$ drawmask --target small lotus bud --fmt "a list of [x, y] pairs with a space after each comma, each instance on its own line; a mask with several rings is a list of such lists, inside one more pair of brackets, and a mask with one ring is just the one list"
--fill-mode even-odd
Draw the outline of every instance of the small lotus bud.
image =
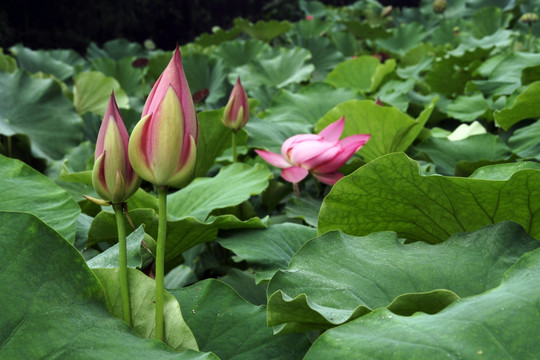
[[539, 18], [535, 13], [525, 13], [520, 17], [519, 21], [523, 23], [527, 23], [528, 25], [532, 25], [532, 23], [538, 22]]
[[249, 105], [247, 95], [240, 81], [239, 77], [232, 91], [228, 102], [226, 106], [221, 120], [224, 125], [236, 132], [243, 127], [248, 121], [250, 116], [249, 109]]
[[433, 11], [438, 14], [441, 14], [445, 12], [447, 5], [447, 1], [445, 0], [434, 0], [433, 5]]

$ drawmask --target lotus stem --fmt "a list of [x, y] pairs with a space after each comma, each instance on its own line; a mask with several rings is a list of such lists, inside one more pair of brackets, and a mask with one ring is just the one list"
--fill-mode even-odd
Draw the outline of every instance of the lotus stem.
[[121, 295], [123, 314], [123, 318], [126, 323], [131, 326], [130, 296], [129, 291], [127, 264], [127, 258], [126, 239], [123, 208], [123, 204], [113, 204], [113, 208], [116, 216], [119, 250], [119, 275]]
[[237, 162], [237, 153], [236, 144], [237, 140], [236, 138], [237, 134], [234, 130], [232, 133], [232, 162], [235, 163]]
[[164, 259], [167, 224], [167, 211], [166, 207], [167, 197], [167, 186], [157, 186], [158, 200], [158, 205], [159, 217], [157, 243], [155, 266], [156, 309], [155, 312], [155, 338], [162, 341], [164, 340], [164, 322], [163, 318], [164, 298]]

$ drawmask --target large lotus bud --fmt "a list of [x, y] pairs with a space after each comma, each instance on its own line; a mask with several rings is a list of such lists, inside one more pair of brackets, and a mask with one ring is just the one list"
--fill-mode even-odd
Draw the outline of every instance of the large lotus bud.
[[128, 157], [128, 147], [129, 137], [113, 94], [112, 94], [104, 117], [99, 132], [96, 145], [95, 158], [95, 162], [92, 174], [93, 185], [96, 192], [102, 199], [114, 204], [122, 203], [134, 193], [139, 187], [141, 180], [139, 176], [134, 172]]
[[250, 116], [248, 99], [245, 91], [240, 81], [239, 77], [232, 91], [228, 102], [226, 106], [221, 120], [225, 126], [231, 129], [235, 132], [244, 127], [248, 121]]
[[198, 137], [198, 127], [197, 116], [188, 84], [182, 66], [178, 45], [171, 60], [156, 82], [147, 99], [143, 110], [142, 117], [133, 130], [129, 147], [129, 157], [135, 171], [144, 179], [158, 186], [164, 186], [181, 187], [188, 181], [195, 166]]

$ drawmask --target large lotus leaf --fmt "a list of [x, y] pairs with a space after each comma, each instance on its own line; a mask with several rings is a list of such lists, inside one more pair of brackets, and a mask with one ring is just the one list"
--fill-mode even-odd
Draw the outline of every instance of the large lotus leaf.
[[462, 121], [469, 122], [480, 119], [492, 120], [492, 110], [490, 104], [479, 91], [470, 95], [458, 96], [455, 100], [446, 107], [447, 113], [449, 116]]
[[182, 64], [192, 93], [206, 89], [209, 91], [209, 95], [205, 100], [206, 103], [213, 104], [217, 103], [222, 98], [226, 96], [226, 86], [225, 79], [226, 75], [224, 69], [223, 62], [220, 60], [213, 59], [206, 55], [202, 54], [194, 54], [192, 55], [187, 55], [182, 57]]
[[210, 351], [218, 355], [223, 360], [282, 359], [301, 359], [311, 344], [305, 334], [298, 334], [282, 336], [274, 336], [271, 329], [266, 326], [265, 308], [251, 304], [239, 296], [235, 290], [223, 282], [213, 279], [207, 279], [183, 289], [170, 291], [178, 299], [185, 311], [184, 317], [194, 334], [202, 351]]
[[[225, 150], [231, 146], [232, 142], [232, 131], [223, 125], [221, 119], [223, 112], [222, 110], [216, 110], [214, 111], [205, 111], [198, 114], [199, 130], [199, 142], [197, 148], [197, 159], [194, 176], [199, 177], [205, 176], [208, 171], [214, 165], [215, 161]], [[240, 142], [240, 136], [245, 136], [245, 132], [241, 131], [237, 133], [237, 146]]]
[[270, 121], [263, 119], [252, 117], [245, 127], [245, 129], [249, 135], [247, 142], [248, 146], [254, 148], [261, 148], [278, 153], [280, 153], [283, 142], [290, 137], [299, 134], [311, 133], [312, 125], [302, 121]]
[[518, 129], [510, 136], [508, 140], [508, 144], [512, 151], [524, 158], [535, 158], [540, 161], [540, 121], [537, 121], [530, 125]]
[[327, 14], [327, 10], [325, 4], [321, 2], [317, 1], [312, 1], [300, 0], [299, 2], [299, 6], [304, 12], [306, 16], [310, 15], [314, 17], [323, 17]]
[[257, 58], [257, 56], [265, 51], [270, 50], [270, 46], [266, 43], [259, 40], [253, 39], [244, 40], [239, 39], [232, 41], [228, 41], [221, 44], [215, 49], [214, 54], [221, 59], [227, 67], [234, 68], [242, 66], [248, 63], [253, 59]]
[[446, 177], [437, 175], [427, 176], [420, 175], [418, 163], [412, 160], [402, 153], [394, 153], [382, 157], [362, 167], [336, 184], [323, 202], [319, 216], [319, 233], [336, 230], [355, 235], [364, 235], [377, 231], [391, 230], [408, 239], [424, 241], [430, 243], [440, 243], [455, 233], [465, 231], [474, 231], [483, 226], [507, 220], [512, 220], [522, 225], [530, 235], [540, 239], [540, 222], [537, 217], [540, 212], [540, 170], [519, 170], [507, 179], [499, 181], [479, 179]]
[[[471, 136], [463, 140], [453, 141], [444, 138], [439, 138], [431, 137], [414, 147], [418, 151], [425, 153], [432, 161], [436, 166], [437, 172], [443, 175], [451, 175], [468, 176], [478, 167], [492, 163], [508, 161], [512, 154], [510, 149], [498, 136], [491, 134], [482, 134]], [[462, 173], [467, 169], [469, 173]]]
[[102, 116], [105, 112], [112, 92], [114, 92], [118, 107], [128, 109], [129, 107], [129, 100], [125, 92], [121, 88], [119, 82], [113, 78], [105, 76], [102, 72], [95, 71], [79, 73], [75, 78], [74, 97], [73, 102], [78, 113], [82, 115], [89, 112]]
[[492, 180], [501, 181], [505, 181], [510, 179], [513, 175], [515, 173], [519, 171], [528, 169], [533, 170], [540, 170], [540, 164], [535, 162], [513, 162], [515, 163], [510, 163], [485, 166], [476, 170], [469, 178], [474, 179]]
[[24, 134], [30, 139], [32, 152], [34, 156], [52, 160], [61, 158], [69, 148], [76, 146], [82, 140], [82, 121], [75, 111], [72, 104], [63, 94], [59, 85], [53, 79], [34, 79], [21, 70], [11, 73], [0, 72], [0, 134], [8, 136], [19, 134]]
[[499, 126], [506, 130], [507, 130], [512, 126], [522, 120], [532, 118], [540, 118], [540, 105], [538, 99], [540, 95], [540, 82], [535, 82], [530, 85], [520, 94], [516, 97], [513, 103], [500, 110], [495, 111], [494, 116], [495, 120]]
[[343, 55], [347, 57], [351, 57], [355, 55], [357, 50], [356, 47], [356, 40], [354, 36], [349, 32], [344, 31], [340, 32], [335, 31], [329, 34], [331, 40], [337, 48]]
[[237, 205], [248, 199], [252, 195], [260, 194], [268, 185], [268, 181], [272, 176], [267, 167], [257, 164], [253, 167], [241, 163], [237, 163], [222, 168], [216, 176], [212, 178], [200, 178], [196, 179], [184, 188], [168, 196], [167, 204], [168, 212], [172, 215], [178, 218], [189, 216], [194, 217], [204, 222], [211, 212], [216, 209], [220, 209]]
[[361, 92], [371, 92], [376, 90], [380, 85], [385, 76], [394, 71], [396, 63], [393, 59], [388, 60], [383, 64], [376, 58], [372, 56], [360, 56], [360, 57], [346, 61], [336, 66], [334, 70], [328, 75], [326, 81], [338, 88], [343, 87], [357, 90]]
[[[144, 254], [149, 254], [145, 247], [140, 244], [145, 238], [144, 227], [140, 226], [126, 237], [127, 265], [130, 268], [142, 268]], [[93, 269], [118, 268], [119, 266], [119, 245], [117, 243], [105, 251], [87, 261], [88, 266]], [[88, 228], [89, 231], [90, 226]]]
[[143, 69], [132, 66], [134, 60], [133, 56], [116, 61], [110, 58], [99, 58], [93, 61], [92, 65], [94, 69], [104, 74], [117, 80], [122, 90], [126, 91], [130, 96], [141, 96], [143, 91], [142, 82], [143, 76], [144, 74]]
[[241, 18], [237, 18], [234, 22], [235, 27], [240, 29], [246, 33], [253, 38], [268, 42], [278, 36], [290, 30], [292, 26], [288, 21], [279, 21], [275, 20], [265, 21], [258, 21], [257, 23], [253, 24], [246, 20]]
[[280, 47], [274, 51], [265, 53], [253, 62], [238, 68], [232, 71], [229, 76], [229, 82], [233, 83], [238, 76], [242, 79], [242, 83], [246, 90], [252, 90], [264, 85], [282, 88], [290, 84], [302, 82], [308, 80], [315, 68], [312, 64], [305, 63], [312, 58], [308, 50], [297, 47], [290, 49]]
[[315, 65], [314, 80], [324, 80], [330, 71], [334, 69], [337, 65], [343, 61], [344, 57], [332, 43], [328, 38], [322, 37], [311, 37], [306, 39], [300, 39], [296, 42], [298, 46], [305, 48], [310, 52], [312, 56], [311, 63]]
[[284, 123], [302, 122], [313, 125], [330, 110], [334, 107], [345, 101], [357, 98], [356, 92], [350, 89], [336, 88], [328, 84], [319, 82], [306, 85], [298, 92], [294, 93], [284, 89], [280, 90], [273, 99], [271, 106], [267, 111], [266, 120], [281, 123], [274, 126], [280, 126]]
[[207, 48], [213, 45], [220, 45], [225, 42], [233, 40], [237, 37], [241, 30], [235, 27], [231, 29], [227, 30], [222, 29], [218, 27], [214, 27], [211, 34], [209, 33], [204, 33], [199, 36], [194, 40], [194, 44]]
[[[259, 218], [254, 218], [244, 221], [242, 221], [232, 215], [221, 215], [209, 218], [205, 224], [192, 217], [186, 217], [179, 220], [167, 222], [167, 236], [165, 257], [166, 261], [171, 261], [187, 250], [198, 244], [215, 240], [219, 230], [264, 228], [268, 225]], [[113, 213], [105, 212], [100, 212], [95, 218], [90, 228], [88, 236], [88, 247], [100, 242], [107, 242], [113, 245], [117, 240], [117, 230], [115, 217]], [[136, 209], [130, 212], [130, 216], [135, 226], [144, 225], [146, 233], [154, 239], [157, 239], [158, 223], [158, 216], [155, 210], [149, 209]], [[125, 224], [127, 234], [131, 231], [129, 224]]]
[[248, 262], [256, 273], [255, 278], [258, 283], [269, 280], [278, 269], [286, 269], [289, 262], [293, 255], [299, 250], [302, 245], [310, 239], [316, 236], [317, 231], [313, 228], [301, 225], [289, 223], [272, 225], [265, 229], [246, 230], [230, 233], [225, 236], [221, 236], [219, 241], [220, 245], [234, 252], [240, 260], [244, 260]]
[[325, 360], [331, 358], [362, 360], [410, 359], [429, 359], [438, 360], [455, 358], [468, 359], [535, 359], [540, 349], [540, 343], [536, 334], [537, 325], [540, 320], [540, 293], [537, 286], [532, 286], [531, 281], [540, 277], [540, 251], [536, 250], [526, 254], [512, 267], [507, 271], [501, 284], [490, 291], [455, 302], [439, 313], [432, 315], [419, 313], [412, 316], [399, 316], [385, 309], [380, 309], [366, 316], [344, 325], [325, 332], [313, 345], [304, 359], [309, 360]]
[[17, 45], [10, 48], [10, 50], [16, 57], [20, 68], [32, 73], [41, 72], [54, 75], [57, 78], [63, 81], [74, 75], [75, 71], [75, 66], [69, 62], [63, 61], [65, 59], [80, 65], [84, 64], [84, 60], [74, 50], [58, 50], [54, 51], [32, 50], [21, 45]]
[[[130, 297], [130, 303], [132, 327], [141, 337], [149, 339], [155, 338], [155, 281], [140, 271], [133, 269], [128, 269], [128, 282]], [[190, 328], [183, 319], [181, 310], [177, 300], [170, 293], [164, 292], [164, 342], [172, 348], [178, 351], [182, 351], [187, 349], [198, 350], [197, 343]], [[112, 315], [117, 318], [123, 319], [122, 300], [119, 283], [119, 274], [118, 269], [94, 269], [93, 271], [105, 289], [105, 295], [107, 307]]]
[[350, 33], [359, 39], [382, 39], [390, 37], [393, 33], [389, 31], [383, 26], [377, 25], [373, 25], [368, 22], [364, 21], [352, 20], [346, 20], [342, 22], [346, 27], [349, 33]]
[[10, 73], [12, 73], [16, 71], [18, 67], [17, 62], [14, 57], [11, 56], [3, 53], [3, 50], [0, 46], [0, 70]]
[[0, 322], [0, 357], [4, 359], [40, 359], [53, 357], [71, 359], [123, 359], [127, 360], [146, 359], [217, 359], [213, 354], [203, 354], [191, 351], [178, 353], [157, 340], [142, 339], [124, 322], [111, 316], [106, 307], [103, 287], [86, 265], [82, 256], [57, 233], [31, 214], [15, 213], [0, 213], [0, 281], [3, 285], [0, 300], [3, 312]]
[[56, 231], [72, 244], [75, 240], [76, 222], [80, 212], [80, 208], [70, 195], [55, 184], [48, 178], [29, 166], [17, 160], [8, 158], [0, 155], [0, 168], [2, 172], [0, 179], [0, 211], [14, 211], [31, 213]]
[[277, 272], [268, 285], [268, 324], [278, 329], [292, 325], [296, 330], [331, 327], [352, 320], [380, 307], [388, 307], [396, 314], [407, 315], [417, 312], [435, 313], [455, 299], [479, 294], [499, 285], [505, 271], [525, 253], [540, 246], [540, 242], [526, 234], [520, 226], [510, 221], [487, 227], [472, 233], [456, 234], [442, 244], [432, 245], [421, 242], [406, 244], [392, 232], [373, 233], [364, 237], [356, 237], [337, 232], [331, 232], [310, 241], [301, 248], [290, 261], [288, 270]]
[[417, 23], [410, 23], [408, 24], [403, 24], [399, 27], [395, 27], [392, 31], [392, 35], [387, 38], [377, 39], [376, 44], [380, 47], [391, 52], [403, 55], [410, 49], [420, 44], [427, 34], [423, 26]]
[[145, 52], [140, 44], [134, 42], [130, 42], [125, 39], [120, 38], [118, 39], [110, 40], [105, 43], [102, 49], [98, 47], [95, 43], [91, 43], [87, 49], [86, 56], [91, 62], [97, 58], [111, 58], [114, 60], [118, 61], [124, 58], [136, 56], [141, 57], [145, 56]]
[[292, 197], [288, 200], [284, 209], [285, 214], [290, 218], [296, 218], [301, 219], [307, 224], [316, 228], [318, 220], [318, 215], [322, 204], [322, 200], [317, 198], [312, 198], [306, 194], [299, 197]]
[[473, 15], [472, 21], [471, 23], [473, 36], [479, 39], [493, 34], [502, 29], [506, 28], [512, 18], [512, 14], [506, 13], [503, 14], [501, 8], [493, 6], [487, 6], [489, 7], [484, 7], [476, 11]]
[[366, 100], [351, 100], [338, 105], [318, 121], [315, 127], [315, 131], [319, 132], [331, 123], [345, 115], [345, 129], [343, 133], [343, 137], [355, 134], [371, 134], [370, 139], [358, 153], [363, 156], [366, 161], [370, 161], [382, 155], [398, 151], [405, 151], [412, 143], [423, 128], [433, 110], [435, 101], [429, 104], [416, 120], [394, 108], [379, 106], [375, 102]]
[[376, 97], [382, 102], [386, 104], [389, 104], [403, 112], [407, 111], [409, 105], [409, 101], [408, 94], [414, 88], [416, 79], [412, 78], [405, 81], [391, 80], [382, 85], [377, 93]]
[[[302, 39], [315, 38], [321, 38], [325, 37], [328, 31], [331, 31], [333, 24], [330, 22], [317, 19], [307, 20], [301, 20], [294, 24], [293, 30], [290, 32], [289, 36], [294, 39], [298, 40]], [[302, 46], [302, 44], [297, 42], [296, 45]]]

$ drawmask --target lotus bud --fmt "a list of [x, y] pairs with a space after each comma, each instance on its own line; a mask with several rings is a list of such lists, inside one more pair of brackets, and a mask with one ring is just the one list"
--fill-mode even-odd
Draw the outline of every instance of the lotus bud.
[[182, 65], [180, 52], [177, 45], [173, 57], [154, 85], [143, 108], [142, 117], [133, 130], [129, 147], [129, 157], [134, 170], [144, 179], [158, 186], [181, 187], [188, 181], [195, 167], [198, 138], [198, 125], [196, 111]]
[[538, 22], [539, 18], [535, 13], [525, 13], [520, 17], [519, 21], [526, 24], [531, 25], [536, 22]]
[[445, 0], [434, 0], [432, 5], [434, 13], [441, 14], [445, 12], [447, 5], [447, 1]]
[[[95, 153], [95, 161], [92, 173], [93, 186], [96, 192], [105, 202], [97, 200], [96, 203], [106, 206], [107, 202], [117, 204], [125, 202], [139, 187], [141, 180], [139, 176], [134, 172], [128, 157], [128, 147], [129, 137], [113, 94], [111, 94], [110, 100], [98, 134]], [[89, 200], [94, 201], [93, 198], [87, 197]]]
[[221, 120], [225, 126], [236, 132], [240, 129], [243, 128], [250, 118], [249, 105], [247, 95], [240, 81], [239, 77], [232, 91], [228, 102], [226, 106]]

